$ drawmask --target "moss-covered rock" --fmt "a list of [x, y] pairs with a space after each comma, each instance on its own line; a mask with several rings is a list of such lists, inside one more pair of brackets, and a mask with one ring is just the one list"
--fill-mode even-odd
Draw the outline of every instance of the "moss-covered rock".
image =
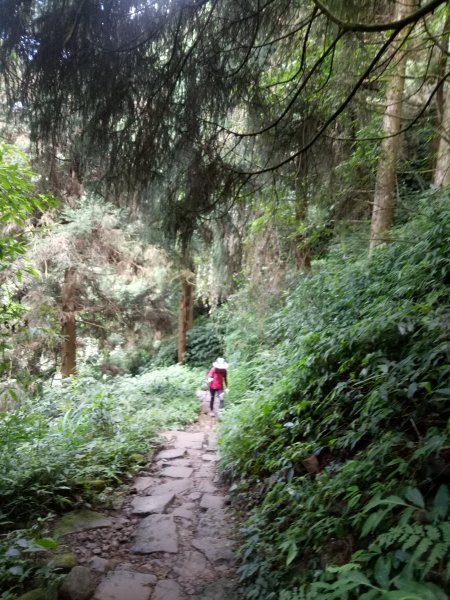
[[83, 509], [85, 510], [76, 511], [66, 514], [55, 523], [54, 533], [56, 537], [61, 537], [70, 533], [92, 529], [111, 526], [112, 520], [105, 515], [100, 513]]
[[132, 453], [131, 455], [130, 453], [129, 459], [131, 463], [142, 463], [146, 461], [145, 457], [141, 454], [139, 453]]
[[55, 569], [64, 572], [68, 572], [79, 563], [76, 556], [73, 552], [65, 552], [60, 554], [55, 555], [51, 560], [51, 564]]

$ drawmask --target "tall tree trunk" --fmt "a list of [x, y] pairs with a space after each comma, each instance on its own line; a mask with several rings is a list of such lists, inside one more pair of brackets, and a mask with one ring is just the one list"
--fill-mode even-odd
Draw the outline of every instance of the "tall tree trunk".
[[440, 136], [433, 182], [437, 187], [446, 187], [450, 185], [450, 86], [448, 83], [444, 102], [442, 120], [440, 128]]
[[189, 248], [183, 252], [182, 261], [182, 269], [180, 277], [180, 294], [179, 305], [178, 328], [178, 363], [182, 364], [184, 360], [184, 356], [186, 349], [186, 334], [188, 330], [192, 328], [193, 320], [193, 303], [194, 297], [193, 270], [192, 260]]
[[193, 328], [194, 310], [195, 283], [191, 282], [188, 282], [189, 286], [189, 293], [187, 307], [187, 331], [189, 331]]
[[[389, 237], [389, 231], [394, 221], [394, 201], [396, 185], [397, 164], [400, 145], [401, 116], [403, 101], [405, 73], [407, 58], [407, 53], [405, 49], [400, 49], [394, 58], [396, 62], [395, 70], [388, 82], [386, 94], [386, 104], [383, 123], [383, 137], [377, 171], [372, 215], [370, 245], [370, 253], [379, 245], [387, 241]], [[395, 20], [399, 20], [408, 16], [412, 11], [414, 4], [412, 0], [403, 0], [397, 3]], [[397, 39], [396, 48], [400, 45], [406, 33]]]
[[61, 292], [62, 311], [63, 315], [61, 320], [63, 341], [61, 373], [63, 378], [73, 375], [76, 371], [76, 325], [75, 321], [77, 292], [78, 287], [77, 282], [78, 278], [76, 268], [70, 267], [65, 269], [64, 280]]
[[187, 313], [189, 286], [186, 278], [183, 274], [181, 278], [180, 289], [179, 309], [178, 328], [178, 363], [183, 363], [186, 346], [187, 318]]
[[[307, 161], [307, 154], [304, 159], [305, 164], [302, 164], [302, 155], [297, 164], [297, 170], [294, 181], [296, 197], [295, 216], [297, 225], [306, 224], [308, 210]], [[308, 242], [308, 237], [306, 233], [296, 234], [293, 240], [294, 246], [294, 254], [297, 267], [300, 271], [309, 271], [311, 268], [311, 257], [310, 246]]]
[[[446, 187], [450, 185], [450, 84], [448, 83], [441, 86], [436, 97], [438, 112], [438, 134], [436, 160], [433, 178], [434, 185], [438, 187]], [[443, 32], [441, 55], [438, 68], [438, 75], [441, 79], [445, 76], [448, 54], [444, 50], [449, 50], [449, 44], [450, 14], [445, 21]]]

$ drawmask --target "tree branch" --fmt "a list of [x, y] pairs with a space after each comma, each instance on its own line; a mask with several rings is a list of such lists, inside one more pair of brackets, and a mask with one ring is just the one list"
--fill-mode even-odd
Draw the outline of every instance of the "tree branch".
[[288, 163], [310, 148], [328, 128], [331, 123], [342, 113], [353, 98], [367, 77], [373, 70], [380, 59], [387, 50], [398, 34], [400, 30], [395, 30], [388, 38], [357, 82], [350, 93], [341, 105], [333, 113], [326, 121], [319, 131], [315, 134], [311, 140], [296, 152], [276, 165], [255, 171], [250, 172], [234, 170], [237, 173], [244, 175], [255, 175], [267, 173], [279, 168]]
[[361, 32], [383, 32], [391, 30], [399, 31], [409, 25], [415, 23], [423, 17], [432, 12], [441, 5], [446, 4], [447, 0], [432, 0], [412, 14], [404, 18], [397, 21], [381, 24], [350, 23], [344, 21], [332, 13], [321, 0], [313, 0], [314, 4], [333, 22], [337, 24], [342, 29], [346, 31]]

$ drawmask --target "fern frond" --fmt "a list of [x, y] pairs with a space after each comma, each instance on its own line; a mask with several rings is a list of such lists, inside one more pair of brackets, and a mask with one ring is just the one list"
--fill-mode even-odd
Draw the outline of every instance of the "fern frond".
[[435, 545], [432, 550], [423, 568], [422, 575], [424, 579], [429, 572], [440, 560], [446, 556], [449, 550], [449, 546], [447, 544], [440, 542]]

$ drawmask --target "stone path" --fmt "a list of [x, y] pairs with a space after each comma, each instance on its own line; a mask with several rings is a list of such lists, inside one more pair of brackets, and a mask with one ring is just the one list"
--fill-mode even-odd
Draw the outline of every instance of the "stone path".
[[[233, 519], [228, 508], [229, 501], [226, 490], [220, 482], [216, 472], [216, 450], [215, 419], [207, 415], [207, 393], [198, 393], [203, 407], [199, 421], [187, 431], [169, 431], [162, 434], [166, 440], [165, 447], [135, 480], [121, 510], [98, 522], [93, 528], [85, 528], [70, 535], [70, 541], [76, 552], [80, 571], [85, 567], [86, 576], [94, 574], [95, 583], [89, 597], [98, 600], [230, 600], [237, 598], [233, 553], [234, 543]], [[74, 594], [67, 592], [67, 600], [85, 600]], [[80, 587], [75, 580], [75, 589]]]

